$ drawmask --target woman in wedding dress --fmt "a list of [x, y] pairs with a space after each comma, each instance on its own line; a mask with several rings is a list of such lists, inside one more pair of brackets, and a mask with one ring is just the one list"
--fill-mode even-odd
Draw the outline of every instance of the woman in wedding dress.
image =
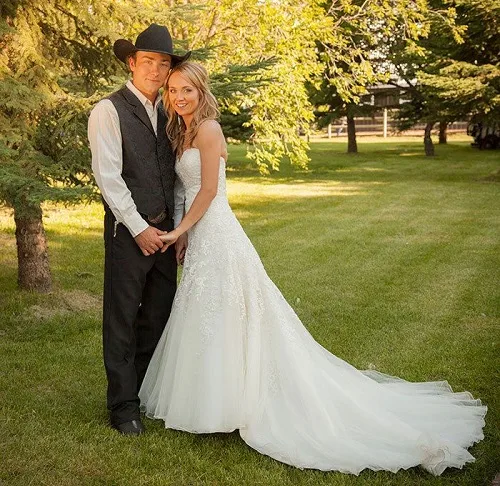
[[259, 257], [228, 204], [225, 177], [226, 147], [221, 128], [215, 120], [218, 114], [215, 99], [209, 90], [206, 71], [201, 65], [185, 62], [175, 67], [168, 78], [163, 100], [170, 119], [167, 131], [177, 153], [176, 172], [185, 189], [185, 216], [177, 228], [162, 238], [171, 245], [186, 231], [189, 241], [183, 272], [168, 323], [154, 354], [139, 393], [142, 409], [148, 417], [163, 419], [166, 427], [196, 433], [229, 432], [237, 429], [245, 442], [261, 453], [293, 466], [357, 474], [364, 469], [397, 471], [419, 465], [437, 476], [449, 467], [460, 467], [475, 460], [466, 448], [482, 439], [486, 408], [468, 392], [454, 393], [446, 381], [414, 383], [372, 371], [360, 371], [329, 352], [315, 341], [267, 275]]

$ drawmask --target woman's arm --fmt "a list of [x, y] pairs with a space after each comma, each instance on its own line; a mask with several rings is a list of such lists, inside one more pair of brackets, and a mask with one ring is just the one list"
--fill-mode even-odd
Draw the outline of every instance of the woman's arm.
[[174, 242], [180, 235], [188, 231], [193, 225], [197, 223], [206, 212], [217, 193], [220, 166], [221, 148], [224, 139], [220, 125], [214, 120], [206, 120], [200, 127], [195, 139], [196, 145], [200, 152], [201, 162], [201, 186], [189, 210], [180, 223], [173, 231], [161, 237], [163, 241], [170, 244]]

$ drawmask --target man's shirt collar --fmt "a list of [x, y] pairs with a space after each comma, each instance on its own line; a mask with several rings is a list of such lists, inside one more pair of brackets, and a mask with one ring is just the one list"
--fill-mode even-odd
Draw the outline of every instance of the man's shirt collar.
[[152, 104], [148, 98], [136, 88], [131, 79], [126, 84], [126, 86], [140, 101], [143, 105], [145, 108], [147, 103], [148, 104], [156, 109], [161, 99], [161, 96], [159, 92], [155, 101], [154, 106]]

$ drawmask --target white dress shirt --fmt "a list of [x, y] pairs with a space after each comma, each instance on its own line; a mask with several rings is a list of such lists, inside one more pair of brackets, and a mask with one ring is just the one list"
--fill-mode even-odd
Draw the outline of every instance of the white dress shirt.
[[[112, 102], [107, 98], [97, 103], [90, 114], [88, 126], [88, 135], [92, 156], [92, 168], [95, 179], [103, 197], [114, 215], [118, 223], [123, 223], [134, 238], [149, 226], [139, 213], [130, 192], [121, 175], [123, 165], [122, 140], [118, 114]], [[153, 129], [157, 134], [158, 114], [157, 110], [161, 97], [158, 93], [154, 105], [129, 80], [125, 86], [142, 102], [151, 121]], [[184, 190], [180, 181], [176, 178], [174, 190], [174, 224], [176, 228], [182, 219], [184, 210]]]

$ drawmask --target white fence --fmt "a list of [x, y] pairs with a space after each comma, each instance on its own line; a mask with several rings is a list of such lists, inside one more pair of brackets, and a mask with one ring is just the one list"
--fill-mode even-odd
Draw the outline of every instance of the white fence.
[[[397, 121], [391, 117], [391, 111], [384, 110], [378, 114], [368, 117], [355, 117], [356, 131], [357, 135], [377, 135], [385, 137], [397, 134], [401, 134], [397, 128]], [[329, 125], [326, 131], [328, 138], [347, 135], [347, 127], [345, 118], [340, 119]], [[468, 121], [459, 121], [448, 124], [447, 133], [466, 133]], [[426, 123], [420, 123], [402, 133], [410, 135], [423, 135]], [[436, 123], [433, 131], [437, 133], [440, 124]]]

